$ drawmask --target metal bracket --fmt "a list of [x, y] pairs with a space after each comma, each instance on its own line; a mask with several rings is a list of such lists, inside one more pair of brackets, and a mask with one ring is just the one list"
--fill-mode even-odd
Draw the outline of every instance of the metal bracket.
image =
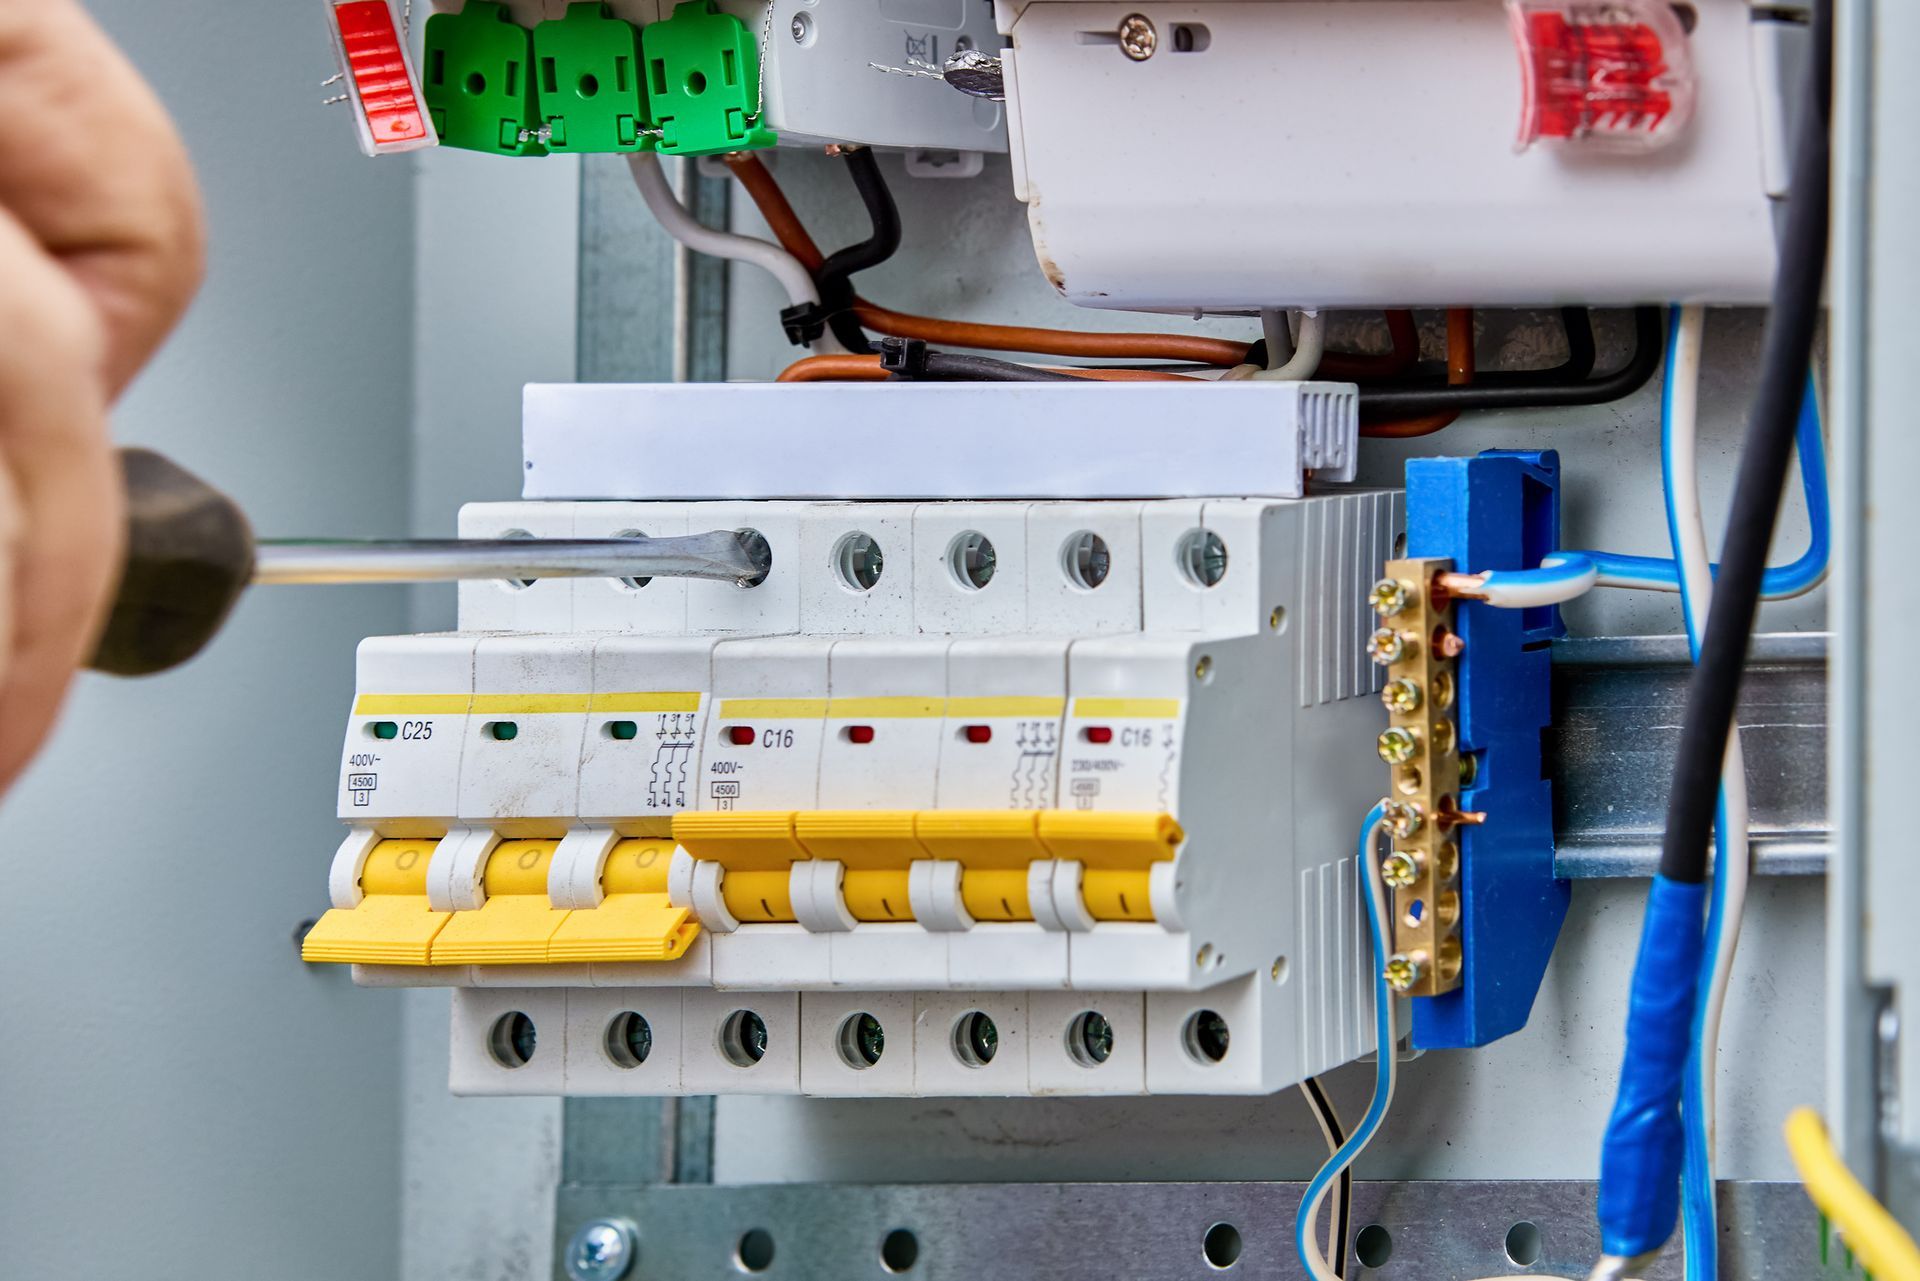
[[[596, 1219], [629, 1220], [637, 1229], [638, 1255], [628, 1280], [735, 1275], [877, 1281], [903, 1273], [920, 1281], [1059, 1281], [1064, 1278], [1213, 1279], [1299, 1281], [1305, 1275], [1293, 1251], [1293, 1223], [1303, 1183], [998, 1184], [665, 1186], [565, 1185], [560, 1193], [554, 1276], [566, 1278], [560, 1255], [577, 1230]], [[1440, 1181], [1355, 1184], [1353, 1276], [1444, 1281], [1526, 1272], [1583, 1277], [1599, 1252], [1594, 1183], [1567, 1181]], [[1801, 1281], [1821, 1275], [1830, 1250], [1824, 1226], [1796, 1183], [1725, 1181], [1718, 1190], [1723, 1273], [1750, 1281]], [[1647, 1281], [1679, 1281], [1683, 1263], [1671, 1248], [1639, 1275]], [[1845, 1275], [1838, 1243], [1831, 1243], [1834, 1277]]]

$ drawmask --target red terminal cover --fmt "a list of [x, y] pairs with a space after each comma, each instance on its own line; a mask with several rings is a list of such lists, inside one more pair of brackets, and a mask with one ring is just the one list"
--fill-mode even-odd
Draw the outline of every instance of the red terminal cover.
[[437, 144], [402, 34], [387, 0], [328, 0], [337, 50], [353, 103], [358, 110], [361, 147], [369, 155], [408, 151]]

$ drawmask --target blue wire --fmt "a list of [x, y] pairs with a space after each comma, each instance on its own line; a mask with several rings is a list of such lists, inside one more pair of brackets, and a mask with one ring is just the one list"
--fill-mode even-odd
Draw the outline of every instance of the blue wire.
[[1374, 955], [1376, 1048], [1376, 1075], [1374, 1091], [1368, 1110], [1344, 1144], [1321, 1167], [1307, 1187], [1296, 1215], [1295, 1247], [1305, 1269], [1313, 1227], [1306, 1212], [1333, 1179], [1370, 1142], [1384, 1120], [1388, 1105], [1396, 1050], [1391, 1023], [1393, 995], [1384, 978], [1388, 950], [1383, 922], [1377, 914], [1369, 882], [1377, 828], [1384, 816], [1384, 801], [1373, 806], [1362, 825], [1358, 845], [1358, 867]]
[[[1803, 496], [1809, 520], [1809, 542], [1804, 552], [1789, 564], [1767, 568], [1763, 577], [1762, 597], [1770, 599], [1800, 595], [1823, 580], [1830, 560], [1830, 511], [1826, 458], [1814, 382], [1810, 372], [1796, 431], [1796, 446], [1799, 459]], [[1660, 583], [1677, 590], [1680, 582], [1676, 560], [1601, 552], [1580, 552], [1596, 563], [1602, 578], [1628, 578]], [[1667, 441], [1668, 393], [1662, 391], [1663, 459]], [[1670, 324], [1669, 369], [1672, 348]], [[1718, 564], [1711, 569], [1717, 577]]]
[[[1692, 1021], [1692, 1042], [1685, 1073], [1681, 1109], [1684, 1132], [1682, 1198], [1685, 1274], [1689, 1281], [1717, 1281], [1717, 1220], [1713, 1189], [1712, 1157], [1704, 1108], [1704, 1070], [1703, 1017], [1724, 914], [1725, 901], [1726, 813], [1723, 794], [1718, 804], [1714, 833], [1715, 861], [1698, 991]], [[1670, 543], [1677, 566], [1681, 543], [1672, 461], [1672, 373], [1679, 332], [1679, 307], [1671, 309], [1666, 364], [1669, 372], [1661, 399], [1661, 447], [1663, 490]], [[1682, 578], [1680, 592], [1684, 624], [1692, 660], [1698, 662], [1704, 627]], [[1816, 524], [1808, 554], [1825, 554], [1825, 529]], [[1811, 455], [1803, 453], [1803, 472], [1825, 473], [1822, 465], [1804, 462]]]
[[[1809, 543], [1801, 555], [1790, 563], [1765, 570], [1761, 595], [1768, 600], [1801, 595], [1824, 579], [1830, 562], [1831, 525], [1826, 456], [1814, 380], [1810, 373], [1795, 435], [1803, 493], [1809, 524]], [[1498, 572], [1498, 578], [1512, 586], [1524, 581], [1553, 587], [1582, 570], [1581, 557], [1599, 571], [1601, 585], [1628, 586], [1640, 584], [1678, 591], [1680, 580], [1675, 559], [1592, 551], [1561, 551], [1563, 563], [1551, 567]], [[1668, 391], [1662, 390], [1662, 424], [1663, 473], [1667, 445]], [[1669, 325], [1668, 363], [1671, 368], [1672, 329]], [[1669, 498], [1669, 533], [1673, 535], [1671, 505]], [[1717, 563], [1710, 570], [1717, 577]]]

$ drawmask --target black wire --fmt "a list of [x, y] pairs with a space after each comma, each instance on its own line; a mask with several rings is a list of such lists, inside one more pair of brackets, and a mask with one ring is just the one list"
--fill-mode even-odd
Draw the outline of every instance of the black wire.
[[853, 312], [852, 275], [885, 262], [898, 250], [903, 235], [897, 205], [870, 147], [843, 149], [840, 154], [865, 206], [872, 230], [867, 239], [838, 251], [826, 258], [815, 278], [833, 335], [854, 354], [870, 354], [873, 348]]
[[1807, 88], [1798, 129], [1776, 277], [1764, 334], [1757, 399], [1751, 412], [1700, 655], [1690, 677], [1667, 812], [1659, 873], [1670, 881], [1704, 882], [1723, 759], [1742, 679], [1768, 553], [1788, 471], [1818, 318], [1829, 231], [1829, 103], [1831, 87], [1832, 24], [1830, 0], [1817, 0], [1813, 5]]
[[929, 351], [925, 356], [923, 378], [937, 381], [1059, 382], [1087, 382], [1092, 380], [1054, 371], [981, 356]]
[[1658, 307], [1635, 308], [1635, 348], [1623, 368], [1597, 378], [1577, 377], [1563, 378], [1561, 371], [1576, 366], [1583, 353], [1577, 342], [1579, 327], [1569, 329], [1569, 347], [1573, 358], [1557, 370], [1478, 374], [1472, 384], [1457, 386], [1361, 386], [1360, 409], [1371, 416], [1406, 417], [1472, 410], [1567, 407], [1605, 403], [1630, 395], [1646, 383], [1661, 361], [1662, 325]]
[[[1345, 1279], [1351, 1227], [1352, 1171], [1350, 1165], [1340, 1173], [1336, 1202], [1337, 1235], [1340, 1245], [1335, 1257], [1330, 1261], [1336, 1277]], [[1336, 1151], [1347, 1140], [1337, 1116], [1317, 1077], [1309, 1076], [1302, 1081], [1302, 1087], [1307, 1093], [1319, 1116], [1320, 1123], [1325, 1126], [1331, 1147]]]

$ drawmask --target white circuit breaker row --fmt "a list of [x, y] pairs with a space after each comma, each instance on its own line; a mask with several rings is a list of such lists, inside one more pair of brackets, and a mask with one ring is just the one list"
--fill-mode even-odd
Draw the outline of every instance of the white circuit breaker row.
[[[1355, 492], [1300, 500], [1055, 503], [519, 503], [468, 508], [463, 535], [662, 534], [751, 527], [768, 540], [773, 568], [761, 585], [580, 580], [464, 586], [460, 633], [365, 641], [340, 778], [340, 815], [352, 826], [331, 873], [333, 905], [308, 954], [353, 963], [362, 983], [456, 986], [455, 1088], [480, 1092], [1108, 1093], [1270, 1091], [1366, 1050], [1365, 971], [1349, 844], [1375, 784], [1376, 675], [1364, 658], [1365, 594], [1400, 529], [1398, 494]], [[617, 1046], [644, 1022], [647, 1054]]]

